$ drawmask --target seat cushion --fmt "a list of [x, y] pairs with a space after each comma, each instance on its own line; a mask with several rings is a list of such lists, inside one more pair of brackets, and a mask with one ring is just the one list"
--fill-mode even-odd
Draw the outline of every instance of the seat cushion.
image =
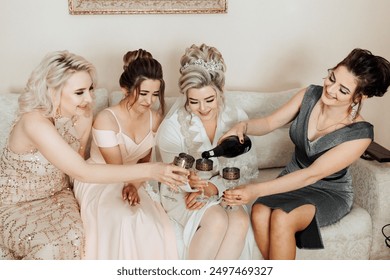
[[4, 93], [0, 95], [1, 112], [0, 117], [0, 151], [2, 150], [8, 137], [11, 125], [13, 122], [16, 116], [16, 111], [18, 107], [18, 99], [20, 95], [16, 93]]
[[350, 213], [349, 213], [339, 221], [337, 223], [321, 228], [321, 231], [325, 249], [319, 250], [307, 250], [301, 249], [297, 250], [297, 259], [333, 260], [338, 259], [348, 260], [369, 259], [369, 256], [371, 244], [372, 228], [371, 218], [367, 211], [359, 206], [355, 203]]

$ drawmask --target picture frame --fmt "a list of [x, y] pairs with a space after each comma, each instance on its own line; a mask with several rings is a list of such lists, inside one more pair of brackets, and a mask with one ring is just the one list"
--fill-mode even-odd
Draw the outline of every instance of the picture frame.
[[69, 14], [74, 15], [91, 15], [114, 14], [212, 14], [227, 13], [227, 0], [119, 0], [115, 1], [109, 0], [68, 0]]

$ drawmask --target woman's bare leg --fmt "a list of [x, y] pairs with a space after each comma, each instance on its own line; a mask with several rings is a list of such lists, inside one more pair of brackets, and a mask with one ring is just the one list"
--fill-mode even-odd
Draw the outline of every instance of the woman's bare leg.
[[295, 259], [296, 255], [296, 241], [295, 236], [296, 232], [304, 230], [311, 222], [315, 214], [315, 206], [310, 204], [303, 205], [287, 213], [280, 209], [273, 210], [271, 214], [270, 231], [270, 238], [269, 255], [270, 259]]
[[247, 213], [244, 208], [239, 206], [234, 210], [226, 212], [228, 217], [228, 227], [226, 233], [216, 257], [216, 259], [238, 259], [240, 256], [243, 250], [249, 226], [249, 218]]
[[225, 236], [228, 226], [228, 217], [223, 209], [218, 204], [207, 209], [201, 220], [199, 228], [191, 241], [188, 259], [215, 259], [217, 255], [218, 251]]
[[258, 247], [264, 259], [269, 259], [270, 233], [270, 225], [271, 209], [265, 205], [259, 204], [254, 204], [252, 207], [251, 219], [255, 240]]

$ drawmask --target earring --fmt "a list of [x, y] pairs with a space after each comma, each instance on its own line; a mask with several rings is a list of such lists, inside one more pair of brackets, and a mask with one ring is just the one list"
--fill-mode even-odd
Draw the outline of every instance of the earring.
[[358, 104], [356, 103], [352, 103], [351, 106], [349, 117], [350, 121], [353, 122], [354, 122], [357, 114], [357, 108]]
[[56, 110], [54, 118], [56, 120], [60, 119], [62, 117], [60, 109], [60, 107], [59, 105], [56, 109]]

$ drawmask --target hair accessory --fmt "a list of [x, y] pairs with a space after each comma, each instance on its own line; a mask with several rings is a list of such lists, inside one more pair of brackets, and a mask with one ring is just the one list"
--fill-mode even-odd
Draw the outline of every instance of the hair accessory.
[[220, 62], [219, 62], [212, 60], [208, 62], [206, 62], [202, 59], [201, 58], [189, 63], [187, 63], [183, 66], [182, 66], [180, 70], [183, 71], [190, 66], [199, 66], [203, 68], [209, 72], [212, 71], [222, 70], [223, 68], [223, 64]]

